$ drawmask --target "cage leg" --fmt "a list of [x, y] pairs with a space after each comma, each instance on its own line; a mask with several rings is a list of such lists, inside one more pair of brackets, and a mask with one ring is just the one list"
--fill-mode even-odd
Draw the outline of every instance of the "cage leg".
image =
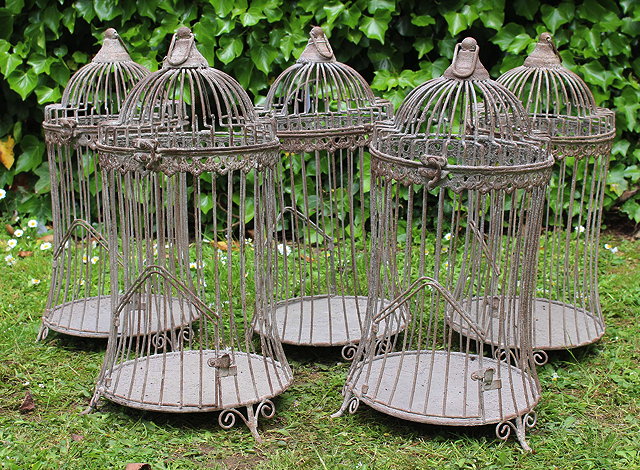
[[243, 421], [250, 431], [257, 443], [262, 443], [262, 439], [257, 430], [259, 417], [272, 418], [275, 414], [275, 406], [271, 400], [267, 399], [258, 404], [258, 405], [254, 411], [253, 405], [246, 406], [246, 417], [238, 410], [234, 408], [221, 411], [218, 420], [220, 426], [224, 429], [229, 429], [234, 426], [238, 417]]
[[36, 341], [44, 341], [47, 337], [49, 333], [49, 329], [43, 322], [40, 327], [40, 329], [37, 336]]
[[341, 406], [339, 410], [331, 415], [331, 418], [335, 418], [343, 416], [345, 411], [349, 411], [349, 414], [354, 414], [357, 410], [360, 403], [360, 399], [349, 391], [345, 392], [345, 397]]
[[503, 440], [507, 440], [513, 430], [517, 439], [524, 451], [529, 452], [533, 451], [526, 441], [526, 430], [535, 426], [537, 419], [535, 411], [531, 411], [523, 416], [519, 416], [510, 421], [501, 422], [496, 425], [496, 434], [499, 439]]
[[87, 415], [94, 412], [98, 410], [98, 406], [101, 395], [97, 390], [92, 397], [87, 408], [80, 413], [82, 415]]

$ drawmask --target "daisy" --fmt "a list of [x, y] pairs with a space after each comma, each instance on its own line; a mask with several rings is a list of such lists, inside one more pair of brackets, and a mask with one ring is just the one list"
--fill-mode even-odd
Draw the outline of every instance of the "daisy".
[[13, 235], [18, 238], [22, 237], [24, 233], [25, 232], [21, 229], [16, 229]]
[[37, 220], [33, 219], [30, 219], [27, 224], [29, 228], [34, 228], [38, 226], [38, 224]]
[[17, 240], [13, 239], [11, 239], [7, 241], [7, 244], [8, 250], [15, 248], [17, 244]]
[[4, 259], [7, 264], [7, 265], [12, 266], [16, 264], [17, 260], [11, 255], [7, 255]]
[[90, 263], [94, 265], [98, 262], [100, 258], [97, 256], [93, 256], [90, 261], [92, 262]]
[[84, 286], [85, 284], [85, 280], [83, 279], [81, 279], [79, 283], [80, 286]]
[[29, 285], [34, 286], [39, 285], [41, 283], [41, 279], [31, 278], [29, 282]]
[[51, 249], [52, 245], [50, 242], [43, 242], [40, 246], [40, 250], [44, 251], [47, 250]]
[[614, 247], [610, 249], [610, 252], [614, 254], [618, 252], [618, 250], [619, 252], [618, 247]]
[[2, 189], [0, 189], [0, 200], [5, 198], [6, 196], [6, 190]]
[[608, 244], [604, 244], [604, 248], [608, 250], [610, 250], [614, 247], [613, 246], [607, 243]]
[[575, 227], [575, 231], [580, 234], [585, 232], [586, 230], [587, 229], [583, 226], [582, 225]]
[[197, 269], [197, 263], [195, 262], [190, 262], [190, 266], [189, 264], [190, 269]]
[[448, 234], [445, 234], [443, 238], [444, 238], [445, 241], [447, 241], [451, 240], [452, 236], [452, 234], [450, 233], [446, 233]]
[[88, 257], [87, 255], [83, 255], [82, 260], [85, 265], [88, 261]]

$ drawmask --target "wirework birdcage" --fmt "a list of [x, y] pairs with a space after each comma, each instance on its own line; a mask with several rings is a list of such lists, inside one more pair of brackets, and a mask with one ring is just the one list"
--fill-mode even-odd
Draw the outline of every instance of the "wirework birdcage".
[[61, 103], [47, 106], [45, 110], [44, 130], [50, 171], [54, 242], [53, 267], [49, 295], [38, 339], [44, 339], [50, 330], [75, 336], [107, 338], [109, 332], [111, 315], [107, 244], [104, 231], [99, 176], [95, 146], [99, 123], [116, 117], [127, 94], [139, 80], [148, 73], [146, 69], [132, 61], [116, 31], [109, 28], [105, 33], [102, 47], [93, 60], [75, 73], [64, 90]]
[[[98, 149], [105, 182], [113, 284], [122, 279], [122, 294], [114, 296], [114, 321], [103, 366], [91, 407], [102, 397], [132, 408], [170, 412], [203, 412], [220, 410], [219, 425], [228, 429], [241, 417], [257, 440], [257, 417], [272, 417], [275, 411], [271, 398], [283, 392], [292, 382], [292, 373], [270, 324], [274, 307], [272, 282], [274, 275], [276, 246], [274, 237], [276, 217], [274, 175], [280, 152], [273, 120], [259, 119], [250, 99], [238, 82], [223, 72], [210, 68], [196, 47], [194, 37], [189, 28], [180, 28], [174, 37], [161, 69], [142, 80], [132, 91], [122, 109], [119, 120], [100, 126]], [[262, 334], [253, 338], [251, 320], [261, 325]], [[237, 410], [246, 406], [246, 415]]]
[[557, 171], [548, 192], [543, 224], [544, 228], [539, 270], [538, 292], [534, 301], [533, 318], [533, 346], [542, 363], [547, 360], [544, 350], [565, 349], [593, 343], [603, 335], [605, 327], [598, 291], [598, 259], [603, 199], [609, 163], [611, 145], [615, 134], [615, 116], [612, 111], [596, 106], [593, 95], [580, 77], [563, 66], [550, 34], [543, 32], [534, 50], [521, 66], [507, 72], [498, 79], [521, 100], [532, 119], [534, 128], [549, 134]]
[[[375, 125], [371, 146], [372, 158], [370, 307], [386, 298], [394, 301], [380, 309], [368, 308], [367, 338], [360, 344], [343, 391], [345, 398], [337, 417], [347, 410], [354, 412], [361, 401], [375, 409], [400, 418], [423, 423], [466, 426], [496, 424], [496, 434], [505, 440], [513, 430], [526, 449], [525, 429], [536, 423], [533, 409], [541, 397], [530, 341], [530, 315], [544, 194], [553, 164], [546, 141], [531, 134], [529, 118], [514, 94], [492, 80], [478, 59], [479, 48], [475, 40], [469, 37], [456, 46], [452, 64], [440, 78], [430, 80], [411, 92], [398, 110], [395, 121]], [[388, 328], [384, 321], [394, 315], [405, 318], [409, 325], [399, 334]], [[487, 336], [495, 337], [495, 343], [485, 344]], [[520, 348], [512, 347], [516, 336]]]
[[265, 111], [274, 114], [284, 154], [282, 165], [282, 185], [279, 189], [280, 211], [278, 222], [280, 246], [279, 274], [276, 285], [278, 302], [276, 313], [277, 328], [282, 342], [289, 344], [311, 346], [341, 346], [344, 359], [351, 359], [360, 338], [367, 304], [367, 280], [368, 252], [366, 236], [369, 155], [365, 153], [373, 123], [391, 116], [393, 106], [387, 101], [377, 99], [362, 76], [349, 66], [337, 61], [322, 27], [312, 27], [308, 44], [296, 63], [283, 72], [273, 83], [266, 98]]

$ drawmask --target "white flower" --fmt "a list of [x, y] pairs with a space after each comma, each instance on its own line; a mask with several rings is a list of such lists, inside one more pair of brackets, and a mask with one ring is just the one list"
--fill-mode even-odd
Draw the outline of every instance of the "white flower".
[[277, 247], [277, 249], [280, 254], [284, 254], [288, 255], [290, 254], [292, 250], [291, 247], [283, 244], [278, 244]]
[[608, 250], [611, 250], [612, 249], [612, 245], [608, 244], [604, 244], [604, 248]]
[[11, 255], [7, 255], [4, 259], [7, 264], [7, 265], [12, 266], [16, 264], [17, 260]]
[[448, 234], [445, 234], [443, 238], [444, 238], [445, 241], [447, 241], [451, 240], [452, 236], [452, 234], [450, 233], [446, 233]]
[[34, 286], [39, 285], [41, 283], [41, 279], [31, 278], [29, 282], [29, 285]]
[[51, 249], [52, 245], [50, 242], [43, 242], [40, 246], [40, 250], [44, 251], [47, 250]]
[[34, 228], [38, 226], [38, 224], [37, 220], [33, 219], [30, 219], [27, 224], [29, 228]]
[[6, 190], [2, 189], [0, 189], [0, 200], [5, 198], [6, 196]]
[[16, 229], [13, 235], [18, 238], [22, 237], [24, 233], [25, 232], [21, 229]]
[[580, 234], [585, 232], [586, 228], [584, 226], [580, 225], [580, 226], [575, 227], [575, 231]]
[[190, 266], [189, 264], [190, 269], [197, 269], [197, 263], [195, 262], [190, 262]]
[[82, 260], [85, 265], [88, 261], [88, 257], [87, 255], [83, 255]]
[[11, 239], [7, 241], [7, 245], [8, 249], [10, 249], [15, 248], [17, 244], [17, 240], [13, 239]]
[[443, 253], [447, 253], [449, 251], [449, 247], [447, 246], [442, 246], [441, 252]]
[[84, 286], [85, 284], [85, 280], [83, 279], [81, 279], [79, 283], [80, 286]]
[[450, 262], [446, 261], [444, 263], [444, 268], [447, 269], [449, 268], [449, 263]]
[[93, 256], [90, 261], [92, 262], [90, 263], [95, 265], [98, 262], [100, 258], [97, 256]]
[[556, 381], [559, 377], [557, 373], [555, 371], [552, 375], [551, 380]]
[[96, 240], [92, 240], [91, 244], [92, 248], [92, 249], [96, 249], [98, 245], [98, 242]]
[[23, 383], [24, 386], [29, 386], [30, 384], [30, 382], [28, 381], [26, 381], [24, 382]]
[[619, 251], [618, 248], [619, 247], [614, 247], [610, 249], [611, 253], [615, 254], [616, 253]]
[[41, 383], [40, 384], [39, 382], [38, 387], [43, 388], [45, 387], [45, 384]]

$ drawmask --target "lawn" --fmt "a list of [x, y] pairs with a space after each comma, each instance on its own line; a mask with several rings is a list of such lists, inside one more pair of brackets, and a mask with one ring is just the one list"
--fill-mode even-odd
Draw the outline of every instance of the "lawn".
[[[294, 386], [274, 401], [277, 409], [274, 419], [261, 421], [259, 426], [264, 442], [257, 446], [244, 424], [227, 431], [218, 427], [217, 414], [177, 415], [141, 412], [105, 402], [98, 413], [80, 415], [89, 402], [104, 353], [105, 343], [65, 337], [52, 332], [42, 344], [35, 341], [47, 295], [51, 253], [25, 231], [15, 248], [4, 252], [9, 235], [2, 233], [0, 240], [2, 282], [0, 292], [0, 467], [10, 469], [111, 469], [122, 469], [130, 462], [148, 462], [153, 470], [202, 468], [239, 469], [318, 469], [383, 469], [387, 468], [502, 469], [632, 469], [640, 467], [640, 244], [606, 232], [601, 243], [619, 247], [617, 253], [601, 249], [600, 293], [609, 328], [600, 343], [577, 350], [550, 354], [550, 362], [539, 370], [544, 393], [538, 408], [538, 424], [527, 436], [534, 453], [524, 453], [514, 438], [504, 442], [495, 438], [493, 426], [473, 428], [450, 428], [408, 423], [373, 411], [362, 404], [357, 413], [333, 420], [328, 416], [341, 405], [340, 391], [348, 366], [341, 358], [339, 348], [326, 350], [285, 348], [295, 374]], [[18, 411], [27, 391], [33, 396], [36, 408], [26, 414]], [[10, 267], [4, 259], [9, 253], [17, 260]], [[16, 253], [26, 249], [34, 254], [22, 258]]]

